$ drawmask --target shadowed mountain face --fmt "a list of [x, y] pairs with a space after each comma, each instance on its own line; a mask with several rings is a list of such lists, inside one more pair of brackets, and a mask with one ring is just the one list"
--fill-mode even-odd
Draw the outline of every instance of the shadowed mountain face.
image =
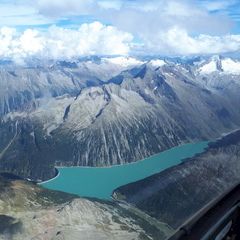
[[140, 209], [155, 218], [170, 225], [171, 227], [176, 228], [183, 224], [189, 218], [208, 203], [239, 183], [240, 179], [239, 175], [240, 167], [240, 131], [237, 131], [214, 143], [210, 144], [207, 150], [203, 153], [186, 161], [179, 165], [140, 181], [121, 187], [114, 192], [114, 197], [123, 200]]
[[[215, 138], [224, 133], [239, 127], [240, 119], [240, 110], [236, 107], [240, 100], [239, 92], [240, 88], [240, 75], [236, 72], [230, 72], [225, 69], [213, 68], [214, 64], [219, 65], [220, 59], [212, 59], [197, 63], [178, 63], [161, 61], [158, 65], [153, 61], [146, 62], [138, 61], [133, 65], [114, 64], [110, 60], [82, 61], [74, 63], [61, 62], [49, 64], [36, 64], [30, 67], [19, 67], [8, 65], [1, 68], [0, 73], [0, 89], [5, 89], [0, 92], [0, 116], [0, 170], [5, 171], [36, 180], [45, 180], [55, 175], [54, 165], [75, 166], [79, 165], [90, 166], [106, 166], [136, 161], [174, 146], [188, 142]], [[212, 70], [207, 66], [211, 63]]]

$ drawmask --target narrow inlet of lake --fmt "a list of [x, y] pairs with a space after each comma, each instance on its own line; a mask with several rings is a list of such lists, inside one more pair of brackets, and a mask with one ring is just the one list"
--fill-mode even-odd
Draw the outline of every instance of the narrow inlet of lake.
[[112, 192], [119, 187], [145, 178], [162, 171], [168, 168], [181, 163], [186, 158], [192, 157], [196, 154], [203, 152], [209, 142], [198, 142], [200, 143], [187, 144], [170, 149], [140, 161], [129, 164], [117, 166], [99, 168], [97, 167], [70, 167], [58, 168], [59, 174], [56, 178], [41, 184], [45, 188], [76, 194], [82, 197], [91, 197], [110, 200]]

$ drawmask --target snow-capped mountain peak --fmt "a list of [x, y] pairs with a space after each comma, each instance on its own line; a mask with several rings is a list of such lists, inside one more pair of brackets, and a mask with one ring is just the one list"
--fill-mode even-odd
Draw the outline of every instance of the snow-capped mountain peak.
[[215, 61], [210, 61], [210, 62], [203, 65], [199, 68], [199, 72], [202, 74], [209, 74], [214, 72], [217, 71], [217, 66]]
[[221, 71], [222, 71], [221, 61], [221, 57], [217, 55], [212, 56], [209, 60], [202, 61], [199, 65], [200, 65], [200, 66], [198, 70], [199, 73], [202, 74], [210, 74], [214, 72]]
[[110, 63], [121, 66], [122, 67], [129, 67], [136, 66], [144, 64], [144, 62], [135, 58], [131, 57], [127, 57], [119, 56], [121, 57], [107, 58], [102, 58], [102, 61], [105, 62]]
[[227, 59], [222, 60], [222, 67], [224, 72], [228, 74], [238, 74], [236, 75], [240, 74], [240, 61], [236, 61], [229, 58], [225, 58]]
[[160, 67], [166, 64], [167, 63], [163, 60], [159, 59], [154, 59], [156, 60], [151, 60], [150, 63], [153, 67]]
[[228, 74], [239, 75], [240, 73], [240, 61], [235, 60], [230, 58], [222, 58], [218, 56], [214, 56], [210, 58], [210, 60], [202, 62], [199, 65], [198, 72], [201, 74], [210, 74], [216, 72], [223, 72], [224, 74]]

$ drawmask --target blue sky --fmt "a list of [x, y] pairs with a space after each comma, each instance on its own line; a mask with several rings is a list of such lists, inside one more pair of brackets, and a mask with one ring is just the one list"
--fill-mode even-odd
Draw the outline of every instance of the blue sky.
[[[60, 51], [66, 43], [71, 41], [62, 33], [63, 29], [72, 31], [69, 35], [79, 37], [71, 40], [76, 42], [72, 47], [79, 48], [79, 54], [98, 54], [108, 50], [106, 54], [111, 54], [111, 49], [106, 45], [111, 45], [113, 54], [151, 54], [174, 55], [205, 54], [214, 54], [239, 51], [240, 47], [240, 0], [234, 0], [122, 0], [28, 0], [0, 0], [0, 28], [4, 29], [0, 34], [0, 43], [5, 46], [0, 48], [0, 55], [10, 56], [24, 52], [24, 56], [31, 54], [42, 54], [46, 50], [50, 56], [54, 55], [59, 56], [56, 49], [53, 55], [49, 45], [54, 42], [58, 43]], [[22, 35], [25, 41], [35, 41], [35, 50], [34, 46], [29, 53], [25, 50], [19, 48], [26, 45], [21, 39]], [[86, 44], [93, 35], [92, 45]], [[6, 26], [12, 30], [5, 31]], [[52, 30], [59, 38], [53, 36]], [[99, 52], [95, 49], [104, 49]], [[115, 50], [119, 48], [119, 53]], [[23, 35], [26, 30], [27, 34]]]
[[214, 1], [209, 1], [199, 0], [200, 4], [202, 3], [204, 4], [205, 2], [206, 6], [210, 6], [210, 8], [215, 5], [216, 7], [216, 9], [209, 9], [209, 12], [212, 14], [224, 14], [228, 16], [233, 22], [233, 27], [230, 31], [233, 33], [239, 33], [240, 31], [240, 1], [236, 0]]
[[[84, 12], [84, 8], [88, 8], [86, 4], [78, 9], [74, 9], [75, 5], [81, 5], [80, 2], [84, 2], [94, 3], [98, 3], [97, 7], [100, 8], [116, 9], [121, 10], [121, 8], [127, 8], [131, 9], [145, 7], [152, 5], [156, 5], [160, 2], [165, 2], [170, 1], [158, 1], [150, 0], [146, 1], [140, 0], [98, 0], [100, 1], [88, 0], [53, 0], [53, 4], [51, 1], [39, 0], [34, 1], [26, 0], [0, 0], [0, 26], [12, 26], [19, 27], [30, 26], [35, 27], [54, 24], [67, 26], [78, 25], [87, 22], [91, 22], [97, 20], [102, 20], [101, 18], [96, 16], [96, 11], [92, 11], [92, 8]], [[240, 32], [240, 1], [236, 0], [198, 0], [188, 1], [183, 0], [174, 2], [184, 3], [184, 2], [197, 8], [205, 9], [210, 15], [222, 15], [227, 16], [231, 19], [235, 26], [230, 31]], [[66, 9], [67, 10], [65, 14], [60, 10]]]

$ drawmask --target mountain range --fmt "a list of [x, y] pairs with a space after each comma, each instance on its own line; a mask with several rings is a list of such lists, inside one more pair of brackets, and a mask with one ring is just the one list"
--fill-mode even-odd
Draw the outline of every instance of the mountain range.
[[136, 161], [178, 145], [190, 142], [214, 139], [229, 131], [239, 128], [240, 116], [240, 111], [237, 107], [240, 101], [240, 73], [239, 69], [240, 61], [228, 57], [214, 56], [178, 60], [174, 59], [119, 57], [95, 57], [71, 61], [49, 61], [32, 60], [22, 65], [18, 65], [10, 61], [0, 61], [0, 136], [0, 170], [6, 172], [13, 173], [19, 176], [37, 181], [49, 179], [55, 175], [55, 166], [108, 166]]

